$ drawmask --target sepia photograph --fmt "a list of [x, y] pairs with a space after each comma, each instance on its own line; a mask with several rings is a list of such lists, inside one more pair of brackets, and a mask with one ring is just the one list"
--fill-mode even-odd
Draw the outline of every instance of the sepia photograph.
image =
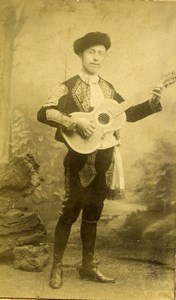
[[82, 300], [176, 300], [176, 142], [174, 137], [176, 133], [176, 1], [110, 0], [0, 0], [0, 274], [0, 299], [53, 299]]

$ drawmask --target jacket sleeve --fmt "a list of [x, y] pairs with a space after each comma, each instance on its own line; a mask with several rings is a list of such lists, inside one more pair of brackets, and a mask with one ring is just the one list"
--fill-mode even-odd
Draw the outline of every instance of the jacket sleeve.
[[[125, 111], [127, 120], [127, 122], [135, 122], [144, 118], [154, 113], [158, 112], [162, 110], [162, 107], [160, 102], [157, 97], [152, 97], [152, 98], [146, 101], [136, 105], [130, 107]], [[120, 104], [125, 102], [125, 100], [121, 95], [117, 93], [115, 89], [113, 87], [114, 91], [114, 100], [115, 100]]]
[[68, 128], [72, 125], [71, 117], [60, 112], [59, 106], [59, 102], [60, 98], [68, 93], [68, 91], [67, 87], [63, 84], [62, 83], [56, 90], [54, 94], [50, 97], [48, 99], [43, 105], [40, 109], [37, 114], [37, 119], [38, 121], [48, 125], [54, 127], [58, 128], [59, 127], [62, 125]]
[[135, 122], [144, 118], [156, 112], [158, 112], [162, 110], [162, 108], [160, 102], [155, 103], [151, 101], [148, 100], [144, 102], [136, 105], [132, 106], [125, 111], [127, 119], [127, 122]]

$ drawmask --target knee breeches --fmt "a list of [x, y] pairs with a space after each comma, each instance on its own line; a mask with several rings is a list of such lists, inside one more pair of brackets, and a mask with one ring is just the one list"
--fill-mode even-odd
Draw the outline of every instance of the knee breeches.
[[102, 211], [103, 207], [103, 203], [107, 195], [107, 189], [106, 182], [104, 174], [97, 174], [92, 182], [85, 189], [81, 184], [78, 172], [71, 171], [68, 167], [65, 171], [65, 200], [63, 203], [62, 208], [60, 213], [61, 215], [60, 219], [63, 223], [67, 224], [71, 224], [76, 221], [76, 220], [79, 215], [82, 209], [82, 220], [86, 222], [97, 222], [100, 218]]

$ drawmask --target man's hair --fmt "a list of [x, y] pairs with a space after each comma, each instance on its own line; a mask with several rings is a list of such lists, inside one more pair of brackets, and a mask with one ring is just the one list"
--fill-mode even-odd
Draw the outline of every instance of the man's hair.
[[80, 53], [81, 53], [88, 48], [89, 48], [93, 46], [99, 45], [103, 45], [107, 51], [111, 46], [111, 42], [110, 38], [106, 33], [98, 32], [90, 32], [88, 33], [82, 37], [74, 41], [73, 46], [74, 51], [77, 55]]

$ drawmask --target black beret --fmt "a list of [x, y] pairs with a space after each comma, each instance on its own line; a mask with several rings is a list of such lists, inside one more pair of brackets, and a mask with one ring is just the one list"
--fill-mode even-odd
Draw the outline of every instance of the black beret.
[[92, 47], [93, 46], [100, 45], [104, 45], [105, 49], [107, 50], [109, 49], [111, 45], [111, 41], [109, 36], [105, 33], [99, 32], [91, 32], [89, 33], [88, 33], [84, 36], [74, 41], [73, 46], [74, 52], [77, 54], [81, 53], [88, 48]]

